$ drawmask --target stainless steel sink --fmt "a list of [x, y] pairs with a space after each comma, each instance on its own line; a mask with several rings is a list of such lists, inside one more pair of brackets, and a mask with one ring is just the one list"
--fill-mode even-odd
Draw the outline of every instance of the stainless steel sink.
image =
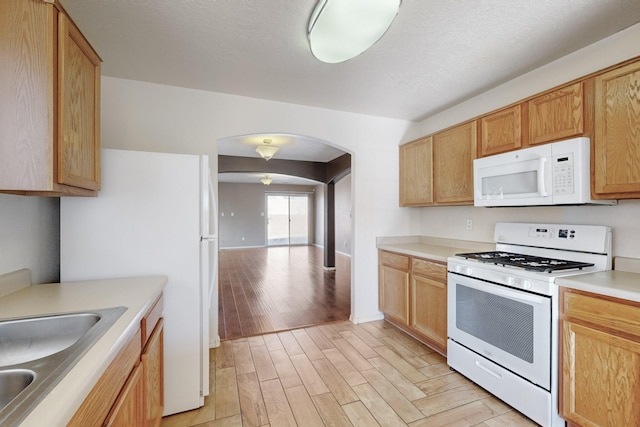
[[33, 371], [21, 369], [17, 369], [11, 370], [0, 371], [0, 407], [4, 408], [10, 402], [24, 390], [30, 384], [31, 384], [35, 376]]
[[77, 313], [72, 314], [23, 319], [0, 322], [0, 367], [18, 364], [42, 358], [66, 349], [75, 343], [87, 333], [100, 319], [100, 315], [93, 313]]
[[126, 310], [125, 306], [105, 309], [26, 318], [0, 320], [0, 426], [6, 427], [18, 425], [29, 413], [53, 388], [76, 363], [115, 322]]

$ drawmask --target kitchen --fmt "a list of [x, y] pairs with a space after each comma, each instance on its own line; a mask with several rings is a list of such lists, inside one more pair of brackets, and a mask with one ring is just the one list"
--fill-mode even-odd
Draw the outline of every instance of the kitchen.
[[[637, 244], [640, 229], [635, 220], [640, 213], [640, 204], [635, 200], [624, 200], [614, 207], [591, 206], [575, 207], [478, 209], [469, 206], [410, 209], [398, 207], [398, 145], [455, 124], [584, 75], [640, 55], [640, 26], [636, 24], [624, 30], [420, 121], [392, 119], [171, 86], [107, 76], [102, 77], [102, 111], [101, 122], [103, 147], [216, 155], [216, 140], [224, 136], [262, 132], [266, 129], [278, 129], [322, 139], [353, 153], [353, 269], [352, 318], [355, 323], [378, 319], [376, 237], [392, 235], [424, 235], [474, 241], [491, 242], [495, 222], [540, 221], [550, 223], [573, 223], [577, 217], [581, 222], [608, 225], [614, 229], [613, 252], [615, 256], [640, 258], [640, 248]], [[0, 195], [0, 254], [0, 273], [27, 267], [32, 269], [34, 283], [57, 281], [59, 260], [58, 203], [56, 199]], [[473, 220], [472, 231], [465, 228], [467, 218]]]

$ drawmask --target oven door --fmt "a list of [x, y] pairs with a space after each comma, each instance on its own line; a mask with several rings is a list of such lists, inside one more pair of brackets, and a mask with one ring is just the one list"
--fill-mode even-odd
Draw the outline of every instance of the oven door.
[[448, 273], [448, 337], [475, 352], [549, 391], [551, 380], [551, 297], [529, 293], [463, 276], [453, 273]]
[[547, 146], [541, 146], [490, 156], [474, 160], [474, 206], [506, 206], [529, 205], [551, 205], [553, 201], [552, 194], [552, 181], [551, 148]]

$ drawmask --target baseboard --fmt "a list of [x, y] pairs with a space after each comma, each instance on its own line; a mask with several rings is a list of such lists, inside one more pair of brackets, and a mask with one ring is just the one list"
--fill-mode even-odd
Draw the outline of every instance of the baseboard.
[[349, 319], [352, 323], [356, 324], [365, 323], [384, 319], [384, 316], [383, 312], [372, 316], [354, 318], [352, 314]]
[[216, 334], [216, 336], [214, 337], [210, 337], [209, 348], [216, 348], [220, 346], [220, 336]]

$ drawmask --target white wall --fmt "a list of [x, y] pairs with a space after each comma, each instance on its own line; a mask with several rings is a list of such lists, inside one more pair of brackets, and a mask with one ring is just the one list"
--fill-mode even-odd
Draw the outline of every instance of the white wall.
[[315, 137], [352, 154], [352, 209], [354, 226], [352, 234], [352, 319], [357, 322], [380, 317], [377, 307], [377, 255], [375, 238], [379, 236], [409, 233], [409, 210], [398, 208], [398, 142], [412, 137], [410, 133], [415, 123], [276, 102], [107, 77], [102, 78], [102, 142], [105, 147], [114, 148], [187, 153], [208, 154], [212, 157], [212, 173], [217, 176], [216, 156], [218, 139], [236, 135], [258, 133], [290, 133]]
[[[620, 201], [619, 206], [601, 206], [514, 208], [437, 207], [412, 209], [413, 230], [418, 234], [467, 240], [484, 241], [493, 241], [493, 230], [496, 222], [536, 222], [610, 225], [613, 229], [613, 244], [614, 256], [622, 256], [640, 258], [640, 220], [640, 200]], [[426, 135], [472, 118], [577, 78], [640, 55], [640, 23], [632, 27], [536, 70], [421, 122], [421, 134]], [[473, 220], [473, 231], [468, 231], [464, 228], [467, 217]]]
[[[578, 77], [640, 54], [640, 23], [622, 32], [428, 119], [418, 125], [408, 122], [230, 95], [106, 77], [102, 78], [102, 139], [104, 147], [187, 153], [210, 154], [214, 178], [217, 173], [217, 139], [244, 134], [275, 132], [308, 135], [336, 146], [352, 154], [352, 180], [351, 185], [353, 222], [352, 245], [352, 319], [357, 322], [379, 317], [377, 306], [377, 256], [375, 241], [376, 236], [420, 234], [472, 240], [490, 241], [494, 222], [545, 218], [549, 222], [609, 223], [615, 228], [614, 247], [617, 255], [640, 256], [633, 244], [639, 226], [631, 224], [633, 216], [640, 215], [639, 204], [634, 201], [622, 203], [619, 207], [508, 209], [479, 210], [472, 207], [398, 208], [398, 144], [431, 133]], [[474, 218], [474, 229], [471, 233], [464, 231], [463, 218]]]
[[0, 275], [24, 268], [31, 269], [32, 283], [39, 283], [58, 282], [59, 275], [59, 198], [54, 198], [0, 194]]
[[263, 247], [267, 245], [267, 213], [266, 198], [268, 193], [308, 193], [310, 201], [309, 206], [310, 228], [309, 243], [313, 243], [315, 228], [315, 217], [316, 213], [314, 195], [315, 186], [309, 185], [284, 185], [272, 184], [268, 186], [260, 184], [218, 182], [218, 205], [219, 215], [218, 224], [220, 249], [248, 247]]

